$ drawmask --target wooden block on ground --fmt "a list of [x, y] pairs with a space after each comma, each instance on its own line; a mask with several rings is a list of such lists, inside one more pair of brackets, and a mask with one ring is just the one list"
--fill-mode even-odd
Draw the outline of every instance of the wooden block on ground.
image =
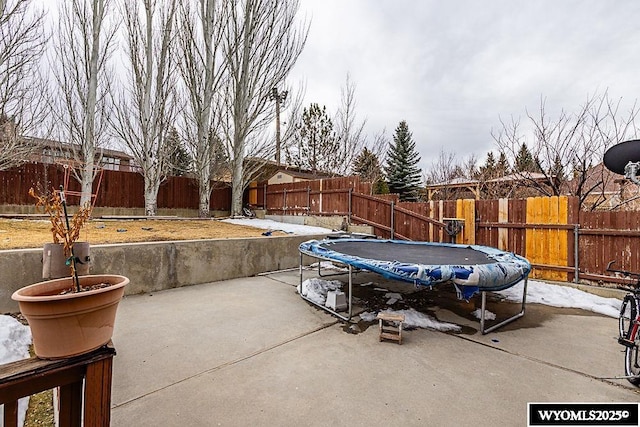
[[[405, 317], [403, 314], [382, 313], [378, 313], [377, 318], [379, 321], [379, 333], [380, 331], [379, 340], [381, 341], [385, 340], [390, 340], [397, 341], [400, 345], [402, 342], [402, 328]], [[389, 323], [391, 322], [397, 322], [397, 326]]]

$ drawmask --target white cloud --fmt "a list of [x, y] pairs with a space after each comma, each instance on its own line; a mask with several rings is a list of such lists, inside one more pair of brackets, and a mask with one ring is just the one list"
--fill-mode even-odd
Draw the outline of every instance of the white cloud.
[[314, 15], [307, 45], [292, 75], [292, 81], [303, 78], [307, 81], [306, 103], [318, 102], [334, 112], [338, 105], [341, 86], [348, 71], [357, 85], [358, 115], [368, 118], [367, 132], [372, 135], [385, 128], [391, 135], [400, 120], [406, 119], [422, 156], [422, 166], [426, 167], [442, 148], [464, 156], [473, 152], [483, 159], [486, 152], [495, 148], [489, 131], [499, 126], [499, 117], [524, 116], [526, 109], [538, 109], [541, 96], [546, 97], [548, 113], [577, 110], [590, 94], [608, 89], [613, 99], [623, 97], [627, 105], [631, 105], [640, 92], [640, 81], [635, 74], [637, 53], [635, 40], [640, 27], [637, 19], [640, 3], [630, 0], [613, 2], [589, 1], [554, 1], [495, 0], [490, 2], [464, 1], [417, 1], [301, 0], [301, 12]]

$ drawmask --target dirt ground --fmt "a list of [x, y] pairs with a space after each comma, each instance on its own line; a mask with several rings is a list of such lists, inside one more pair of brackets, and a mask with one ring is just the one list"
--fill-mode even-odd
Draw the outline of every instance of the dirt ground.
[[[247, 226], [232, 224], [213, 219], [202, 220], [196, 219], [164, 220], [148, 220], [90, 220], [84, 227], [81, 233], [79, 241], [86, 241], [93, 245], [99, 244], [156, 241], [210, 239], [252, 237], [260, 237], [265, 230]], [[52, 242], [51, 227], [49, 220], [19, 219], [0, 219], [0, 250], [24, 248], [40, 248], [46, 243]], [[274, 232], [273, 235], [284, 234], [283, 232]]]

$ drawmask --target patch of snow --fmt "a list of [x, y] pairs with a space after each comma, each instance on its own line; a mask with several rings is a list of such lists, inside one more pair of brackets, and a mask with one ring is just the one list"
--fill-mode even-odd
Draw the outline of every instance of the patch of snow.
[[[32, 340], [30, 330], [28, 326], [23, 325], [14, 318], [6, 315], [0, 315], [0, 365], [28, 358], [30, 357], [28, 348]], [[29, 400], [29, 396], [19, 400], [18, 405], [18, 425], [22, 426], [24, 422]], [[4, 406], [0, 406], [0, 421], [4, 419]]]
[[[527, 295], [526, 299], [527, 303], [537, 303], [555, 307], [572, 308], [577, 308], [590, 311], [612, 317], [617, 318], [619, 314], [621, 302], [618, 298], [605, 298], [567, 286], [562, 286], [533, 280], [529, 280], [527, 287]], [[512, 287], [497, 293], [503, 296], [509, 301], [520, 302], [522, 297], [524, 283], [521, 282]]]
[[333, 230], [321, 227], [293, 224], [264, 219], [250, 218], [228, 218], [221, 221], [241, 225], [250, 226], [266, 230], [275, 231], [281, 231], [292, 234], [301, 235], [332, 234]]
[[[488, 320], [495, 320], [496, 318], [496, 314], [491, 312], [487, 310], [485, 310], [485, 319]], [[481, 316], [482, 310], [479, 308], [474, 311], [471, 314], [478, 319], [481, 319]]]
[[392, 298], [397, 300], [401, 300], [403, 299], [402, 294], [393, 292], [389, 292], [385, 294], [386, 299], [387, 298]]
[[360, 319], [366, 322], [371, 322], [375, 320], [376, 320], [377, 313], [366, 311], [359, 314]]
[[388, 292], [388, 289], [378, 287], [374, 287], [374, 290], [377, 291], [384, 292]]
[[394, 298], [391, 298], [387, 300], [386, 305], [392, 305], [396, 303], [397, 301], [398, 303], [398, 299]]
[[384, 310], [384, 312], [392, 314], [403, 314], [405, 317], [404, 325], [408, 327], [415, 327], [435, 330], [444, 332], [449, 331], [461, 331], [461, 326], [454, 324], [440, 321], [426, 314], [417, 311], [413, 309], [409, 309], [407, 310]]

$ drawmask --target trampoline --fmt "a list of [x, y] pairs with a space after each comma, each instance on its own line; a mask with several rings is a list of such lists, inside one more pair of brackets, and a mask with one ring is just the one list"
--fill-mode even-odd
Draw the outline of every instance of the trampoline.
[[[304, 242], [299, 246], [300, 258], [300, 283], [302, 283], [302, 256], [307, 255], [314, 258], [340, 263], [348, 266], [349, 285], [348, 318], [301, 295], [302, 298], [318, 306], [344, 320], [350, 320], [352, 313], [352, 277], [353, 269], [372, 271], [386, 278], [413, 284], [417, 287], [429, 287], [443, 283], [453, 283], [459, 297], [467, 300], [477, 293], [481, 293], [482, 305], [480, 328], [483, 334], [490, 332], [524, 315], [528, 274], [531, 270], [531, 264], [524, 258], [512, 253], [485, 246], [391, 240], [336, 239], [319, 241], [313, 240]], [[510, 287], [524, 280], [524, 287], [521, 312], [485, 329], [486, 292], [499, 291]]]

